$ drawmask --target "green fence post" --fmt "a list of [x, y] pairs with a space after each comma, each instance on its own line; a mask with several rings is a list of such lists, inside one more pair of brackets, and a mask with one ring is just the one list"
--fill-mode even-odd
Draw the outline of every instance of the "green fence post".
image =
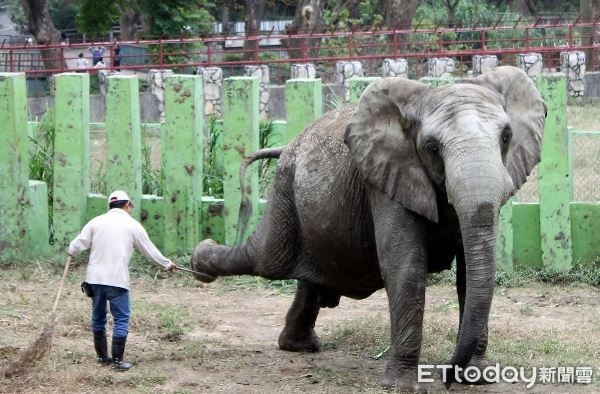
[[[224, 195], [225, 239], [227, 244], [233, 244], [237, 236], [237, 225], [238, 213], [241, 200], [239, 182], [239, 168], [245, 157], [259, 149], [259, 79], [255, 77], [231, 77], [224, 79], [223, 131], [224, 173]], [[251, 201], [252, 211], [256, 214], [258, 207], [258, 180], [257, 165], [248, 167], [246, 174], [246, 192]]]
[[321, 79], [291, 79], [286, 81], [286, 104], [287, 118], [286, 143], [290, 141], [308, 126], [321, 117], [323, 108], [322, 99], [322, 83]]
[[451, 78], [443, 77], [423, 77], [419, 79], [419, 82], [427, 84], [434, 88], [447, 85], [452, 84], [454, 83], [454, 79], [450, 77]]
[[55, 246], [64, 247], [77, 235], [86, 221], [87, 199], [90, 188], [90, 150], [89, 143], [90, 139], [89, 128], [90, 114], [89, 77], [88, 73], [63, 73], [55, 76], [56, 89], [54, 110], [55, 114], [54, 171], [53, 220]]
[[29, 171], [28, 164], [28, 133], [25, 73], [0, 73], [0, 118], [2, 122], [0, 129], [0, 216], [2, 222], [0, 226], [0, 252], [14, 248], [18, 250], [24, 246], [23, 240], [26, 233], [26, 226], [25, 209], [28, 203], [28, 175]]
[[127, 192], [137, 208], [131, 214], [139, 221], [141, 217], [141, 207], [142, 185], [140, 108], [139, 100], [138, 77], [134, 75], [115, 75], [108, 77], [108, 86], [106, 98], [106, 131], [108, 160], [107, 165], [107, 194], [118, 189]]
[[48, 190], [46, 182], [34, 180], [29, 180], [28, 199], [30, 204], [26, 214], [27, 232], [27, 250], [37, 256], [46, 254], [50, 251], [49, 238], [48, 203]]
[[536, 85], [545, 101], [547, 108], [547, 115], [542, 145], [541, 162], [539, 166], [539, 192], [541, 243], [543, 266], [548, 269], [563, 271], [569, 270], [572, 266], [572, 249], [570, 203], [572, 192], [572, 181], [569, 171], [569, 162], [567, 120], [566, 114], [567, 102], [567, 89], [566, 78], [564, 74], [543, 75], [536, 79]]
[[201, 205], [203, 189], [203, 105], [202, 76], [171, 75], [166, 78], [165, 87], [165, 123], [161, 130], [165, 133], [161, 138], [161, 154], [164, 173], [164, 195], [166, 203], [163, 208], [165, 231], [164, 248], [166, 254], [181, 254], [190, 253], [196, 243], [200, 241], [200, 219], [198, 209]]
[[349, 79], [349, 86], [350, 94], [349, 103], [357, 103], [361, 95], [367, 87], [371, 83], [380, 79], [380, 77], [353, 77]]

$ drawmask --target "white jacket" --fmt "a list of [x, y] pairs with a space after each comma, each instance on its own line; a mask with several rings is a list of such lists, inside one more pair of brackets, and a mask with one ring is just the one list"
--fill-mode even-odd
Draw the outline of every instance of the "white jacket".
[[129, 274], [128, 265], [133, 253], [134, 247], [147, 259], [165, 269], [169, 268], [171, 261], [165, 258], [152, 242], [143, 226], [122, 209], [114, 208], [106, 213], [96, 217], [86, 224], [79, 235], [70, 243], [68, 251], [71, 256], [91, 248], [91, 252], [87, 269], [86, 283], [107, 285], [129, 289]]

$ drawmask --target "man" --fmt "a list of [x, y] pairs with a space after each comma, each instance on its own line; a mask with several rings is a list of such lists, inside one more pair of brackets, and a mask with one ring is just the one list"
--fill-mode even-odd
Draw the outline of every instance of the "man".
[[[175, 264], [163, 256], [151, 241], [142, 225], [130, 216], [135, 206], [124, 191], [116, 190], [108, 197], [109, 211], [93, 219], [84, 226], [81, 232], [70, 244], [68, 250], [70, 256], [91, 248], [85, 283], [89, 284], [92, 295], [92, 325], [95, 349], [97, 354], [97, 362], [106, 365], [112, 363], [112, 368], [119, 371], [128, 370], [132, 365], [123, 361], [123, 357], [128, 330], [130, 311], [128, 265], [135, 247], [145, 258], [166, 270], [173, 271], [178, 268]], [[105, 326], [107, 319], [107, 302], [109, 303], [114, 322], [112, 342], [112, 360], [108, 355]]]
[[105, 47], [101, 46], [94, 46], [96, 47], [91, 47], [87, 50], [92, 54], [92, 65], [95, 66], [101, 59], [106, 49]]
[[[83, 53], [79, 53], [78, 58], [76, 62], [76, 66], [78, 70], [84, 70], [88, 68], [88, 62], [84, 57]], [[85, 72], [83, 71], [77, 71], [80, 72]]]

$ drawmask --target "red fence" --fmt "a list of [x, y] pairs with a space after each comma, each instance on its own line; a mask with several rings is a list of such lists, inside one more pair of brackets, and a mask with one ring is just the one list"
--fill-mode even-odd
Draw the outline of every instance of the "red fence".
[[[557, 18], [557, 21], [497, 23], [493, 26], [453, 27], [428, 27], [418, 25], [410, 30], [367, 30], [329, 31], [292, 35], [278, 35], [266, 33], [251, 37], [222, 35], [217, 37], [122, 41], [116, 42], [68, 43], [41, 46], [28, 44], [0, 47], [0, 71], [24, 71], [38, 76], [51, 73], [62, 72], [74, 69], [78, 52], [82, 52], [90, 59], [89, 46], [102, 45], [108, 49], [105, 56], [106, 69], [114, 71], [112, 48], [118, 44], [121, 48], [121, 71], [143, 71], [153, 68], [170, 68], [182, 72], [191, 72], [197, 66], [223, 66], [226, 75], [235, 74], [242, 65], [266, 64], [272, 67], [272, 81], [283, 80], [289, 76], [289, 64], [309, 62], [316, 63], [319, 74], [326, 82], [333, 78], [334, 62], [342, 60], [361, 60], [368, 74], [377, 75], [384, 58], [406, 58], [409, 63], [411, 77], [420, 77], [423, 72], [422, 64], [430, 57], [453, 57], [458, 63], [456, 74], [461, 75], [471, 68], [472, 55], [498, 55], [501, 64], [516, 64], [515, 55], [521, 53], [537, 52], [543, 55], [545, 68], [559, 69], [560, 52], [576, 50], [585, 51], [588, 58], [588, 72], [600, 69], [600, 24], [598, 20], [566, 23]], [[47, 66], [53, 59], [58, 66]]]

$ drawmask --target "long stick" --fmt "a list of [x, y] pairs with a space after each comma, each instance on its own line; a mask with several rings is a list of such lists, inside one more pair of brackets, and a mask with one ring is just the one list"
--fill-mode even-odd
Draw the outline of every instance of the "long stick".
[[61, 280], [57, 293], [53, 307], [51, 314], [52, 312], [52, 314], [56, 311], [57, 307], [63, 287], [65, 279], [67, 275], [71, 262], [72, 257], [69, 255], [67, 259], [67, 260]]

